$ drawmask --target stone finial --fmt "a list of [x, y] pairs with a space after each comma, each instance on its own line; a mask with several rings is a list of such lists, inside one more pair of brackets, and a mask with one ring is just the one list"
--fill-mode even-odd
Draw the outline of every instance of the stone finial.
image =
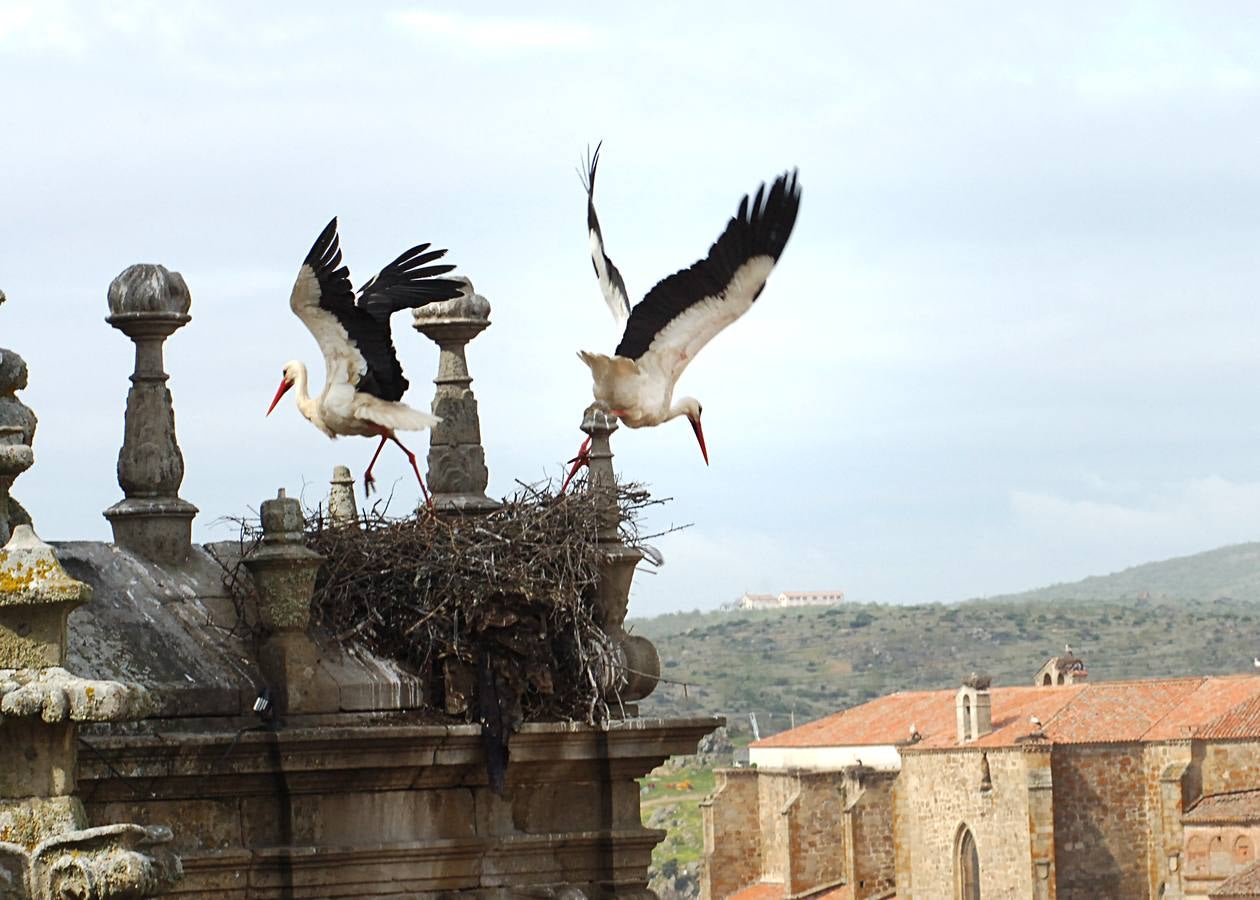
[[358, 523], [357, 504], [354, 491], [355, 481], [348, 466], [339, 465], [334, 468], [328, 503], [329, 519], [334, 526], [349, 525]]
[[269, 631], [302, 631], [309, 625], [311, 600], [318, 570], [324, 558], [304, 545], [304, 521], [299, 500], [286, 497], [284, 489], [280, 489], [276, 498], [261, 503], [261, 515], [263, 534], [261, 545], [243, 560], [257, 588], [260, 620]]
[[478, 513], [496, 509], [499, 504], [486, 496], [488, 476], [481, 436], [477, 401], [472, 390], [465, 350], [467, 344], [489, 326], [490, 304], [474, 291], [471, 281], [459, 276], [450, 276], [466, 284], [463, 295], [451, 300], [428, 304], [414, 310], [414, 328], [440, 345], [440, 355], [432, 413], [443, 420], [431, 430], [428, 458], [428, 481], [436, 510], [459, 513]]
[[173, 403], [163, 365], [163, 343], [173, 332], [189, 322], [190, 295], [182, 276], [159, 265], [131, 265], [110, 284], [108, 299], [111, 314], [106, 321], [135, 342], [135, 366], [125, 414], [124, 441], [118, 460], [118, 479], [126, 497], [103, 513], [110, 520], [117, 544], [150, 560], [177, 564], [185, 560], [191, 548], [191, 522], [198, 509], [177, 495], [184, 473], [183, 458], [176, 440]]
[[[16, 392], [27, 386], [27, 367], [22, 358], [12, 351], [0, 348], [0, 544], [9, 540], [11, 526], [30, 522], [30, 517], [17, 501], [10, 496], [9, 491], [15, 479], [34, 463], [32, 444], [37, 421], [33, 412], [15, 397]], [[0, 305], [6, 299], [0, 291]]]
[[598, 536], [604, 556], [600, 574], [598, 609], [599, 624], [612, 643], [612, 657], [600, 678], [603, 693], [608, 700], [635, 701], [648, 696], [659, 682], [660, 660], [654, 645], [645, 638], [628, 634], [624, 628], [630, 588], [635, 569], [644, 556], [637, 548], [626, 546], [620, 539], [620, 508], [610, 438], [618, 427], [617, 419], [596, 403], [585, 409], [581, 430], [590, 436], [588, 489], [597, 500], [599, 517]]
[[0, 553], [0, 668], [41, 668], [61, 665], [66, 660], [67, 620], [71, 610], [91, 599], [91, 587], [71, 578], [60, 565], [51, 547], [38, 538], [29, 525], [18, 525]]

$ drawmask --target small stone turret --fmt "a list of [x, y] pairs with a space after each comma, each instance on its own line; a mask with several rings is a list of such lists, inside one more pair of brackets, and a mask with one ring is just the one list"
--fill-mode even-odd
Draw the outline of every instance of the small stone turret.
[[973, 673], [963, 680], [956, 696], [956, 709], [957, 735], [959, 744], [967, 743], [992, 732], [991, 696], [990, 691], [991, 679], [989, 675]]
[[1033, 681], [1033, 685], [1045, 687], [1070, 685], [1086, 681], [1088, 677], [1088, 672], [1082, 660], [1074, 654], [1065, 652], [1065, 654], [1048, 658], [1035, 675]]
[[135, 366], [125, 414], [124, 441], [118, 460], [118, 481], [126, 497], [103, 512], [111, 523], [116, 544], [154, 562], [180, 564], [186, 559], [191, 548], [191, 522], [198, 509], [177, 495], [184, 475], [183, 458], [176, 439], [173, 404], [162, 359], [163, 344], [169, 335], [189, 322], [190, 294], [181, 276], [158, 265], [131, 265], [110, 284], [108, 297], [111, 314], [106, 321], [135, 342]]

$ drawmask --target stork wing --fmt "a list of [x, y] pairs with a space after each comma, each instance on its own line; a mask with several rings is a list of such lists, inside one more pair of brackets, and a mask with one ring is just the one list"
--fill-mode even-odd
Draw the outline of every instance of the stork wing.
[[448, 264], [426, 265], [445, 255], [446, 250], [429, 250], [430, 245], [426, 243], [412, 247], [384, 268], [361, 288], [357, 306], [362, 324], [350, 335], [368, 363], [368, 371], [358, 389], [385, 400], [396, 401], [401, 399], [409, 384], [403, 373], [392, 339], [390, 316], [398, 311], [458, 297], [464, 289], [463, 282], [433, 277], [452, 271], [456, 266]]
[[747, 311], [760, 294], [793, 229], [802, 195], [795, 170], [778, 177], [768, 191], [763, 183], [752, 200], [745, 194], [736, 213], [704, 259], [660, 281], [633, 310], [615, 355], [640, 361], [640, 367], [656, 368], [675, 382], [688, 363], [716, 334]]
[[322, 231], [304, 260], [290, 297], [291, 310], [303, 321], [317, 341], [324, 356], [327, 383], [347, 383], [355, 387], [368, 371], [368, 362], [359, 348], [357, 338], [362, 336], [365, 330], [375, 327], [375, 322], [356, 306], [347, 268], [340, 265], [342, 259], [337, 231], [337, 220], [335, 216]]
[[586, 173], [579, 173], [588, 196], [588, 228], [592, 263], [607, 305], [618, 325], [623, 326], [630, 315], [630, 305], [625, 284], [620, 272], [605, 253], [602, 235], [593, 200], [596, 173], [602, 140], [588, 160]]

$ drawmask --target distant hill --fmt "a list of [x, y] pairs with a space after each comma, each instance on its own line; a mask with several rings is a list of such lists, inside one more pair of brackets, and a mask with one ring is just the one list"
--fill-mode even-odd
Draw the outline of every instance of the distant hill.
[[1147, 596], [1154, 600], [1216, 599], [1220, 597], [1260, 602], [1260, 543], [1244, 543], [1220, 548], [1192, 555], [1138, 565], [1109, 575], [1092, 576], [1077, 582], [1058, 584], [992, 599], [1041, 601], [1052, 600], [1134, 600]]
[[1030, 683], [1041, 663], [1069, 642], [1086, 663], [1094, 680], [1254, 671], [1252, 661], [1260, 649], [1260, 544], [1243, 544], [1024, 593], [951, 604], [898, 605], [844, 604], [829, 608], [679, 613], [628, 622], [632, 630], [653, 640], [661, 654], [663, 677], [677, 683], [663, 683], [640, 707], [644, 715], [726, 714], [735, 725], [746, 724], [747, 712], [757, 712], [763, 731], [775, 731], [834, 711], [893, 691], [953, 687], [971, 670], [988, 672], [998, 684]]

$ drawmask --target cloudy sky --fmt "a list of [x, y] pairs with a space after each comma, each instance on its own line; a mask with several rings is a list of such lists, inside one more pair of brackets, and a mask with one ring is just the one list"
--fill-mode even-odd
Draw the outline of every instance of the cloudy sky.
[[[336, 462], [363, 472], [371, 442], [324, 439], [289, 406], [263, 419], [283, 362], [297, 356], [320, 368], [317, 346], [286, 306], [296, 268], [323, 224], [335, 213], [356, 284], [413, 242], [437, 241], [492, 303], [494, 326], [469, 349], [495, 495], [557, 473], [576, 447], [590, 380], [575, 349], [611, 350], [617, 340], [587, 260], [583, 197], [573, 167], [589, 141], [605, 140], [598, 199], [608, 245], [634, 296], [704, 253], [744, 193], [788, 167], [799, 166], [805, 195], [795, 234], [757, 307], [704, 351], [679, 388], [702, 399], [712, 465], [705, 469], [686, 423], [616, 435], [619, 471], [675, 500], [648, 525], [695, 524], [661, 541], [667, 567], [637, 580], [632, 614], [714, 606], [748, 590], [843, 588], [858, 601], [951, 600], [1030, 587], [1260, 537], [1260, 311], [1260, 27], [1251, 4], [753, 3], [693, 4], [518, 4], [73, 2], [0, 2], [3, 160], [0, 339], [28, 359], [33, 379], [23, 398], [40, 415], [36, 466], [14, 488], [47, 539], [108, 537], [101, 511], [121, 496], [114, 473], [132, 345], [103, 323], [108, 282], [131, 262], [159, 262], [184, 274], [193, 295], [192, 322], [166, 345], [187, 472], [181, 494], [199, 506], [198, 538], [229, 537], [221, 518], [244, 512], [283, 485], [315, 502]], [[394, 325], [415, 406], [427, 407], [437, 352], [399, 316]], [[377, 475], [404, 508], [417, 494], [400, 455], [385, 454]]]

